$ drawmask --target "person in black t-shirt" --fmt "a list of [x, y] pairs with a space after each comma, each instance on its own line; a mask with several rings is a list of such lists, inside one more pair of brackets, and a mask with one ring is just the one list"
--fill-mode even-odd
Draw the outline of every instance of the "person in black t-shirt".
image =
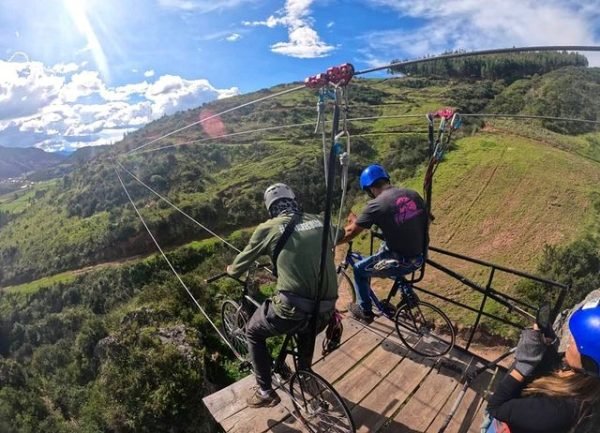
[[[358, 218], [351, 213], [349, 217], [344, 236], [338, 243], [348, 242], [364, 230], [376, 225], [381, 229], [385, 242], [377, 253], [358, 262], [353, 267], [358, 304], [349, 304], [349, 309], [354, 316], [369, 323], [374, 319], [369, 291], [370, 277], [374, 275], [382, 277], [396, 276], [411, 273], [423, 265], [424, 254], [428, 244], [428, 218], [425, 203], [421, 196], [414, 190], [393, 187], [390, 182], [390, 177], [381, 165], [371, 165], [362, 171], [360, 178], [360, 187], [372, 198]], [[401, 266], [391, 269], [375, 272], [374, 267], [378, 262], [389, 259], [397, 259]]]
[[487, 409], [493, 420], [489, 426], [484, 424], [482, 431], [489, 433], [547, 433], [598, 432], [598, 426], [589, 425], [597, 422], [598, 411], [600, 410], [600, 306], [597, 300], [583, 305], [572, 314], [569, 323], [569, 342], [563, 359], [548, 345], [540, 331], [536, 329], [526, 329], [522, 332], [515, 356], [515, 364], [509, 373], [503, 379], [489, 400]]

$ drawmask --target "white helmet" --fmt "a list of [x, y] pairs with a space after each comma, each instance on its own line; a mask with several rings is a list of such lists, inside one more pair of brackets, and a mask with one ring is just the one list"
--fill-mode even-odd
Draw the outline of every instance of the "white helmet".
[[264, 196], [264, 200], [267, 210], [269, 210], [272, 204], [279, 199], [286, 198], [290, 199], [295, 200], [295, 195], [291, 188], [285, 184], [281, 183], [277, 183], [268, 187], [265, 191]]

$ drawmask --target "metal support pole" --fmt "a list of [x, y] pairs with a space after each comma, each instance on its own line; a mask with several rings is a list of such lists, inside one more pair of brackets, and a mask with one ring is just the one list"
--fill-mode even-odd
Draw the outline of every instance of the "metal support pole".
[[488, 280], [479, 310], [467, 343], [465, 348], [468, 350], [471, 344], [481, 319], [482, 313], [484, 309], [491, 287], [495, 271], [495, 267], [492, 267]]

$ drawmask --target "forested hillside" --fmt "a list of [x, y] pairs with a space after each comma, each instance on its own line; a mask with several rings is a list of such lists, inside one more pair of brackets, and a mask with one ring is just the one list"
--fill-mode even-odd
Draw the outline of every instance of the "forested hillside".
[[0, 181], [4, 179], [17, 177], [23, 174], [55, 165], [62, 161], [65, 157], [58, 154], [50, 153], [34, 148], [13, 148], [0, 146]]
[[[40, 174], [35, 185], [25, 193], [0, 195], [0, 432], [133, 432], [216, 432], [200, 398], [240, 377], [234, 359], [163, 262], [130, 205], [117, 178], [117, 161], [156, 191], [238, 247], [245, 245], [251, 227], [266, 217], [262, 201], [263, 188], [277, 180], [293, 186], [305, 210], [321, 213], [324, 199], [322, 144], [314, 129], [316, 94], [309, 90], [291, 93], [222, 116], [209, 127], [199, 124], [129, 154], [131, 150], [201, 118], [294, 86], [290, 84], [212, 103], [153, 122], [108, 150], [67, 163], [62, 170]], [[600, 284], [600, 137], [594, 124], [550, 121], [467, 118], [435, 176], [433, 209], [436, 219], [431, 232], [432, 244], [575, 284], [570, 303]], [[349, 203], [357, 211], [366, 199], [358, 190], [357, 179], [363, 166], [377, 160], [389, 167], [395, 182], [421, 189], [427, 142], [425, 113], [450, 105], [465, 113], [539, 114], [600, 120], [600, 69], [585, 67], [585, 58], [557, 55], [554, 65], [545, 69], [525, 68], [516, 73], [472, 76], [436, 74], [353, 81], [350, 87], [349, 118], [375, 116], [373, 120], [349, 121], [352, 144]], [[171, 208], [122, 170], [118, 170], [138, 207], [192, 292], [218, 325], [220, 301], [238, 289], [230, 280], [207, 286], [203, 279], [224, 269], [236, 253]], [[429, 274], [425, 283], [437, 291], [478, 306], [481, 298]], [[261, 128], [308, 123], [297, 127], [215, 139], [209, 137]], [[540, 300], [539, 286], [510, 286], [515, 295]], [[471, 318], [463, 314], [451, 314], [458, 327]], [[485, 278], [476, 270], [463, 268], [472, 278]], [[388, 118], [397, 115], [413, 115], [417, 117]]]

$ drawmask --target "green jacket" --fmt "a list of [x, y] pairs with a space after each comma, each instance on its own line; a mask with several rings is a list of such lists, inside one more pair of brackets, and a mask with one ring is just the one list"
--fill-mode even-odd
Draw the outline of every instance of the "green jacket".
[[[319, 217], [309, 214], [303, 214], [299, 223], [278, 256], [277, 265], [278, 274], [277, 287], [278, 291], [286, 291], [302, 297], [316, 299], [319, 280], [320, 261], [323, 224]], [[291, 218], [291, 214], [286, 214], [268, 220], [257, 227], [245, 249], [237, 256], [232, 264], [228, 269], [229, 274], [237, 278], [241, 277], [258, 257], [265, 255], [272, 257], [273, 251], [287, 224]], [[337, 281], [332, 246], [330, 245], [327, 256], [324, 284], [319, 297], [323, 300], [337, 299]], [[297, 317], [295, 309], [283, 303], [276, 295], [272, 298], [276, 313], [281, 317], [288, 318]], [[332, 237], [336, 234], [333, 226], [330, 232]]]

